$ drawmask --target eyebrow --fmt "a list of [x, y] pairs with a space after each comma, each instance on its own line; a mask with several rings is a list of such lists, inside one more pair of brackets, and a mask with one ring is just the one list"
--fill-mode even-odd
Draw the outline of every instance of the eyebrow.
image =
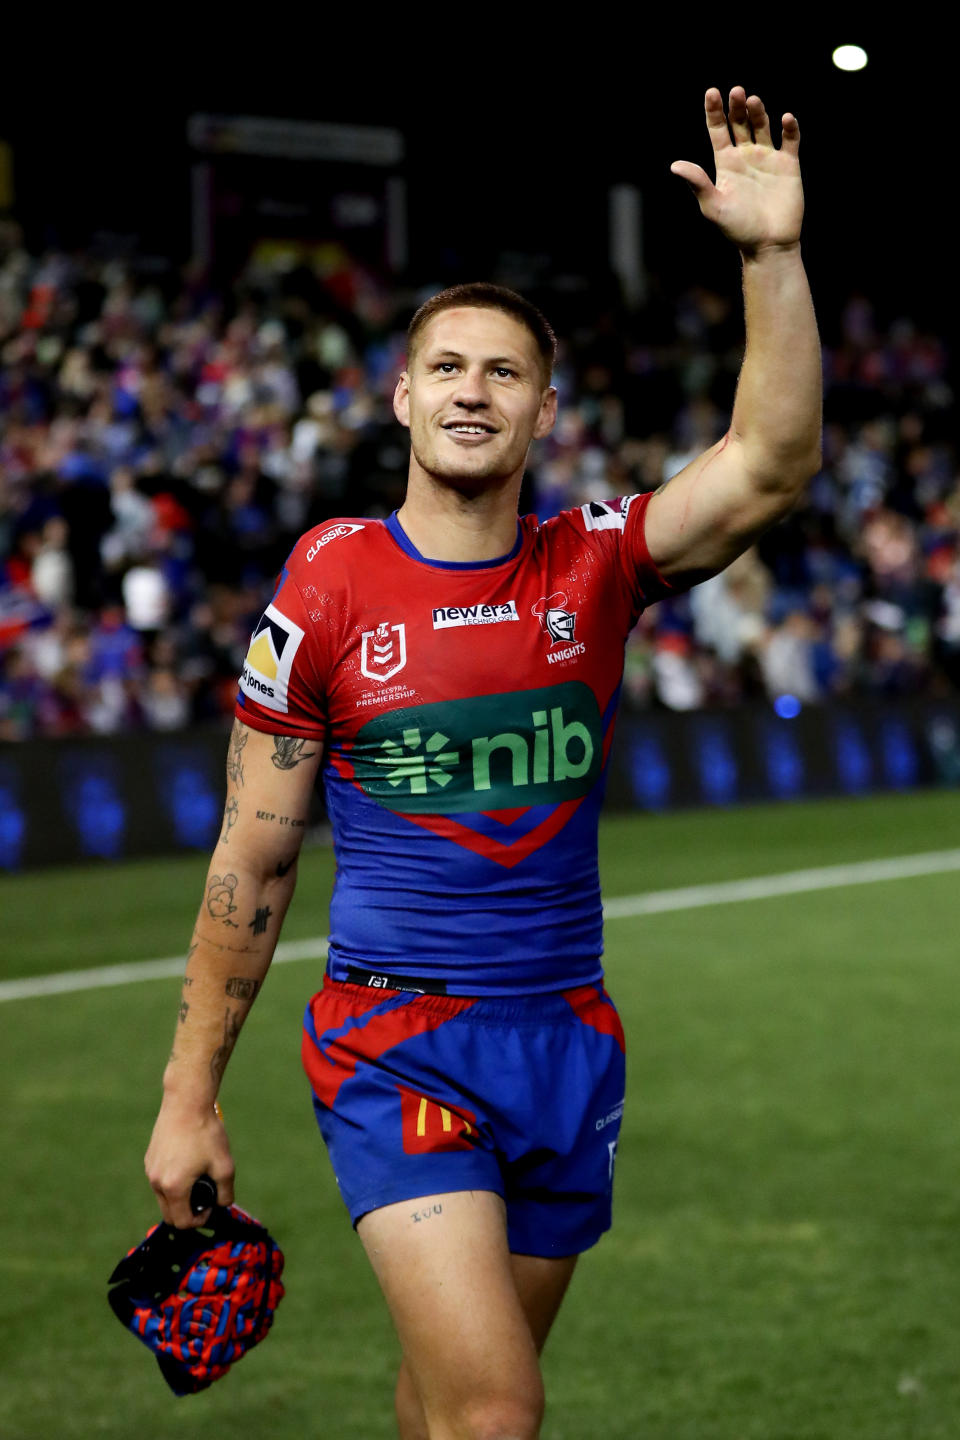
[[[516, 357], [506, 356], [494, 356], [486, 359], [484, 363], [491, 366], [509, 366], [516, 369], [525, 369], [523, 361]], [[431, 358], [436, 361], [443, 361], [449, 359], [462, 360], [466, 358], [461, 352], [448, 348], [431, 353]]]

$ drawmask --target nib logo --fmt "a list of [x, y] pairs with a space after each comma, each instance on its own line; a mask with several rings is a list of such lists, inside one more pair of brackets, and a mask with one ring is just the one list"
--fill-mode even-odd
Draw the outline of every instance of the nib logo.
[[424, 795], [428, 793], [429, 782], [444, 788], [450, 781], [449, 768], [457, 765], [460, 755], [455, 751], [444, 751], [444, 747], [449, 743], [446, 735], [435, 731], [424, 744], [418, 727], [403, 730], [401, 743], [388, 738], [383, 741], [379, 753], [374, 758], [378, 766], [391, 767], [383, 777], [393, 787], [408, 785], [410, 794]]

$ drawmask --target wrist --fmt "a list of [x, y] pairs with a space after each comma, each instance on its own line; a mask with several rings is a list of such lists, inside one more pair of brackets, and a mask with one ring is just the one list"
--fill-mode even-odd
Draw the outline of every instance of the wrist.
[[762, 243], [754, 246], [742, 245], [738, 246], [743, 265], [754, 264], [773, 264], [780, 263], [786, 258], [792, 260], [800, 258], [800, 238], [793, 241], [780, 243], [776, 242]]

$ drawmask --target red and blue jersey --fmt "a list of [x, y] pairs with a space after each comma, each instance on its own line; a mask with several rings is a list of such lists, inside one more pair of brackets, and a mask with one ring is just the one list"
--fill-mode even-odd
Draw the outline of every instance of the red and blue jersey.
[[670, 589], [650, 558], [643, 533], [647, 494], [585, 505], [540, 523], [524, 516], [511, 552], [480, 564], [427, 560], [414, 548], [397, 520], [345, 519], [324, 524], [302, 536], [287, 561], [277, 591], [254, 631], [242, 674], [236, 714], [243, 723], [264, 732], [301, 737], [325, 745], [323, 775], [338, 867], [330, 915], [329, 974], [345, 980], [351, 967], [428, 978], [453, 995], [524, 995], [594, 983], [600, 978], [602, 945], [597, 828], [628, 634], [644, 607]]

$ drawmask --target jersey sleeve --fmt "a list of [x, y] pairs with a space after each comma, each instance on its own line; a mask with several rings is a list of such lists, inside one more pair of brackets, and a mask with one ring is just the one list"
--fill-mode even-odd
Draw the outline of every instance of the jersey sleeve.
[[240, 678], [235, 717], [253, 728], [267, 733], [297, 736], [324, 743], [327, 729], [324, 658], [319, 649], [316, 626], [308, 612], [298, 585], [285, 569], [274, 595], [254, 628]]
[[632, 626], [645, 608], [666, 596], [675, 593], [675, 588], [662, 576], [651, 558], [645, 535], [645, 514], [653, 492], [623, 496], [605, 501], [591, 501], [580, 507], [586, 530], [614, 543], [619, 577], [629, 604]]

